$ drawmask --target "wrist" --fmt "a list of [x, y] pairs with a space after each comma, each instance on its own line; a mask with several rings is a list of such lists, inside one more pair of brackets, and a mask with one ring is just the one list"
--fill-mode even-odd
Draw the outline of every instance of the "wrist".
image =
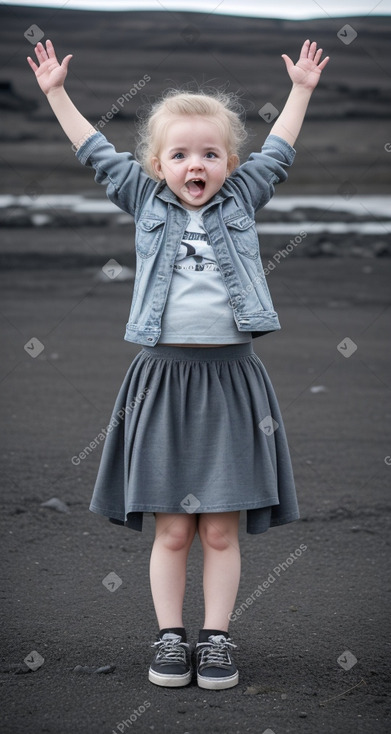
[[305, 86], [302, 84], [297, 83], [293, 83], [292, 85], [292, 89], [291, 91], [295, 93], [297, 95], [299, 95], [304, 98], [310, 99], [311, 96], [314, 90], [313, 88], [309, 88]]
[[305, 95], [311, 96], [312, 92], [313, 92], [313, 88], [306, 87], [304, 84], [298, 83], [293, 83], [292, 86], [292, 90], [294, 90], [299, 93], [301, 93]]
[[46, 95], [48, 99], [52, 98], [53, 99], [64, 94], [65, 90], [64, 86], [60, 86], [56, 87], [53, 87], [48, 91]]

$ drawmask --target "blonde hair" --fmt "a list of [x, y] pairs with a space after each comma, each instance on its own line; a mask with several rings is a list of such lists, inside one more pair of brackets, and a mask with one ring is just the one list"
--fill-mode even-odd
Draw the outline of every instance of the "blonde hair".
[[139, 124], [138, 133], [139, 140], [136, 150], [137, 158], [147, 174], [156, 180], [158, 180], [151, 163], [153, 157], [158, 156], [167, 126], [173, 116], [186, 115], [198, 115], [214, 119], [221, 127], [227, 150], [228, 156], [235, 155], [239, 157], [239, 152], [247, 137], [247, 133], [242, 120], [243, 109], [236, 95], [216, 90], [212, 93], [202, 92], [193, 92], [169, 89], [161, 99], [152, 105], [149, 116]]

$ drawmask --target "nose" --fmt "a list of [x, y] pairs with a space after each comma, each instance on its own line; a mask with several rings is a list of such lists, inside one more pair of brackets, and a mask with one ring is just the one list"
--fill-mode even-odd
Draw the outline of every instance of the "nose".
[[198, 170], [202, 170], [204, 166], [202, 158], [198, 155], [192, 155], [189, 161], [189, 166], [188, 166], [190, 171]]

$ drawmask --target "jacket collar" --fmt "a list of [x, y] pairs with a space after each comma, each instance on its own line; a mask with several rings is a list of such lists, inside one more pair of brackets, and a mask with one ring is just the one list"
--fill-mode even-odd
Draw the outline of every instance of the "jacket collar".
[[[166, 184], [165, 180], [161, 180], [157, 185], [155, 191], [155, 195], [159, 198], [167, 202], [175, 204], [181, 208], [186, 210], [178, 200], [176, 196]], [[217, 204], [224, 201], [228, 196], [233, 196], [233, 193], [225, 190], [224, 184], [221, 190], [212, 197], [209, 201], [205, 206], [209, 208], [209, 206]], [[224, 191], [224, 197], [220, 192]]]

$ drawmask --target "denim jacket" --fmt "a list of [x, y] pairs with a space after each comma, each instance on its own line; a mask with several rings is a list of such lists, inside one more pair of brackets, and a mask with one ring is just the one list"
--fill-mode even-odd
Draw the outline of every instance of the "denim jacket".
[[[161, 319], [166, 302], [178, 249], [190, 218], [188, 213], [164, 181], [157, 182], [147, 175], [131, 153], [118, 153], [102, 133], [98, 132], [90, 137], [75, 154], [82, 164], [91, 166], [96, 170], [95, 181], [106, 186], [107, 197], [124, 211], [133, 215], [136, 227], [136, 270], [132, 302], [124, 340], [154, 347], [161, 333]], [[262, 265], [254, 217], [255, 211], [264, 206], [273, 195], [275, 184], [285, 181], [287, 177], [286, 168], [293, 163], [295, 151], [283, 138], [269, 134], [260, 152], [255, 152], [226, 179], [222, 187], [205, 206], [203, 213], [203, 223], [226, 287], [235, 322], [239, 331], [251, 331], [254, 337], [279, 329], [280, 324], [272, 303]]]

